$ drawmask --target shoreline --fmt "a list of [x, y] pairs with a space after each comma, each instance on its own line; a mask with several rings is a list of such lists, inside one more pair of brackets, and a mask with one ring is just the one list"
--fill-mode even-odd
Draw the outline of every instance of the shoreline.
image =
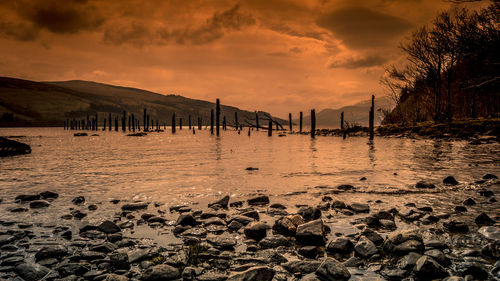
[[[21, 277], [25, 280], [319, 280], [398, 280], [411, 277], [420, 280], [448, 275], [471, 275], [478, 280], [492, 280], [500, 275], [500, 264], [494, 262], [500, 258], [499, 217], [494, 215], [500, 208], [494, 193], [500, 191], [500, 181], [493, 175], [486, 175], [470, 185], [477, 186], [471, 198], [459, 198], [454, 210], [443, 212], [432, 206], [420, 206], [410, 202], [403, 208], [395, 208], [394, 204], [382, 202], [375, 193], [371, 202], [358, 203], [337, 200], [339, 194], [356, 194], [356, 187], [345, 185], [322, 188], [318, 194], [322, 201], [316, 205], [299, 203], [294, 206], [278, 203], [273, 196], [260, 195], [239, 200], [226, 196], [207, 206], [188, 204], [180, 206], [167, 206], [152, 202], [125, 202], [118, 200], [93, 204], [86, 202], [84, 196], [75, 197], [68, 214], [56, 214], [72, 221], [85, 221], [86, 213], [98, 212], [107, 205], [115, 215], [103, 217], [96, 223], [82, 223], [77, 229], [64, 225], [43, 225], [43, 231], [31, 231], [39, 226], [28, 223], [2, 220], [0, 234], [0, 279]], [[3, 204], [10, 203], [18, 207], [9, 211], [44, 213], [52, 203], [57, 205], [58, 193], [43, 192], [15, 198], [3, 198]], [[337, 225], [343, 221], [352, 224], [357, 231], [353, 233], [344, 232]], [[431, 192], [436, 189], [427, 183], [420, 183], [414, 192]], [[472, 204], [480, 205], [490, 216], [478, 212]], [[446, 178], [446, 184], [454, 184], [453, 178]], [[381, 204], [386, 204], [383, 211], [376, 207]], [[155, 239], [165, 239], [161, 246]]]

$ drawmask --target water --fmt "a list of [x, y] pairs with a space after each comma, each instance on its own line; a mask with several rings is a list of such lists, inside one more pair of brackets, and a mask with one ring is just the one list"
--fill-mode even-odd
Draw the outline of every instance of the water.
[[[97, 132], [100, 136], [74, 137], [72, 131], [65, 131], [61, 128], [10, 128], [0, 130], [1, 136], [26, 136], [17, 140], [30, 144], [32, 148], [32, 154], [0, 159], [0, 198], [4, 199], [3, 205], [9, 205], [16, 195], [35, 193], [48, 190], [60, 193], [60, 199], [50, 208], [61, 213], [73, 206], [70, 202], [76, 195], [84, 195], [89, 203], [107, 204], [110, 199], [155, 201], [168, 206], [182, 204], [199, 204], [200, 208], [205, 207], [207, 203], [225, 194], [231, 194], [232, 200], [243, 199], [256, 193], [271, 194], [272, 201], [293, 205], [297, 203], [313, 204], [321, 201], [320, 193], [342, 184], [351, 184], [357, 187], [357, 192], [337, 194], [338, 198], [350, 201], [370, 202], [380, 198], [387, 204], [380, 207], [397, 206], [409, 201], [425, 204], [441, 203], [444, 208], [463, 199], [462, 193], [454, 200], [451, 192], [465, 193], [474, 186], [462, 184], [457, 187], [446, 187], [441, 184], [443, 178], [452, 174], [461, 182], [472, 182], [487, 173], [500, 174], [500, 144], [472, 145], [465, 141], [418, 140], [402, 138], [376, 138], [372, 144], [365, 138], [318, 137], [312, 141], [308, 135], [293, 135], [268, 137], [266, 133], [253, 131], [250, 137], [244, 131], [240, 135], [233, 131], [222, 132], [220, 137], [211, 136], [208, 130], [196, 131], [195, 136], [187, 128], [172, 135], [169, 130], [162, 133], [150, 133], [144, 137], [128, 137], [120, 132]], [[415, 192], [414, 184], [420, 180], [437, 183], [438, 189], [414, 194], [406, 192]], [[257, 167], [257, 171], [247, 171], [246, 167]], [[106, 208], [100, 208], [100, 215], [106, 214]], [[366, 177], [367, 181], [360, 181], [360, 177]]]

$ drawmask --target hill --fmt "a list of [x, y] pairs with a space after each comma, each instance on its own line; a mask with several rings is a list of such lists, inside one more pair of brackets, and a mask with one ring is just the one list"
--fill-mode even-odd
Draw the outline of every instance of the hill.
[[[316, 113], [316, 118], [317, 126], [320, 126], [336, 128], [340, 127], [340, 118], [341, 112], [344, 112], [344, 120], [350, 123], [353, 123], [364, 126], [368, 126], [369, 115], [369, 111], [371, 104], [371, 100], [365, 100], [350, 106], [346, 106], [336, 109], [324, 109]], [[394, 107], [392, 102], [389, 97], [385, 97], [375, 98], [375, 125], [379, 125], [384, 116], [381, 109], [388, 110], [392, 109]], [[304, 116], [303, 124], [308, 126], [310, 125], [310, 115]], [[295, 119], [293, 122], [298, 124], [299, 119]]]
[[[207, 101], [192, 99], [177, 95], [164, 95], [140, 89], [105, 84], [78, 80], [59, 82], [38, 82], [6, 77], [0, 77], [0, 126], [62, 126], [64, 121], [68, 119], [84, 119], [88, 115], [94, 116], [97, 112], [101, 124], [110, 113], [114, 116], [122, 116], [124, 111], [142, 120], [145, 107], [152, 120], [160, 120], [160, 124], [170, 124], [171, 117], [174, 111], [177, 117], [183, 118], [183, 123], [187, 125], [188, 115], [192, 116], [193, 124], [195, 124], [198, 117], [202, 118], [204, 125], [208, 124], [210, 117], [210, 110], [215, 108], [215, 104]], [[234, 112], [238, 112], [239, 123], [244, 123], [245, 119], [253, 123], [256, 113], [239, 109], [231, 106], [221, 105], [222, 116], [226, 116], [228, 124], [234, 124]], [[265, 118], [264, 112], [259, 112], [259, 118]], [[275, 119], [282, 123], [287, 123], [283, 120]]]

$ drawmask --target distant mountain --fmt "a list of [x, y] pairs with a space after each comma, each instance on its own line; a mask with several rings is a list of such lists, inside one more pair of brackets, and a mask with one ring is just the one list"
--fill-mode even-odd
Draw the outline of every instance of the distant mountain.
[[[316, 113], [316, 120], [317, 126], [322, 126], [336, 128], [340, 128], [340, 118], [341, 112], [344, 112], [344, 120], [350, 123], [353, 123], [364, 126], [368, 126], [369, 116], [369, 110], [371, 106], [371, 100], [366, 100], [349, 106], [345, 106], [337, 109], [324, 109]], [[392, 101], [389, 97], [383, 96], [385, 97], [375, 98], [375, 125], [379, 125], [384, 117], [380, 109], [385, 109], [390, 111], [394, 106]], [[304, 125], [310, 125], [310, 115], [306, 115], [303, 120]], [[298, 124], [299, 119], [295, 119], [294, 122]]]
[[[189, 114], [192, 119], [192, 124], [196, 124], [198, 116], [202, 118], [204, 126], [210, 122], [210, 110], [215, 108], [215, 104], [207, 101], [192, 99], [177, 95], [164, 95], [140, 89], [117, 86], [87, 81], [40, 82], [4, 77], [0, 77], [0, 126], [62, 126], [64, 121], [68, 119], [84, 119], [88, 115], [94, 116], [97, 112], [101, 125], [104, 118], [108, 119], [109, 113], [120, 118], [125, 110], [129, 114], [134, 114], [136, 118], [143, 119], [143, 111], [145, 107], [152, 120], [158, 120], [162, 123], [170, 124], [172, 113], [183, 120], [183, 124], [187, 124]], [[221, 105], [222, 116], [226, 116], [228, 124], [234, 124], [234, 113], [238, 112], [239, 122], [244, 124], [245, 119], [254, 124], [255, 113], [229, 106]], [[265, 118], [265, 112], [259, 112], [259, 118]], [[281, 123], [288, 123], [283, 120], [277, 119]]]

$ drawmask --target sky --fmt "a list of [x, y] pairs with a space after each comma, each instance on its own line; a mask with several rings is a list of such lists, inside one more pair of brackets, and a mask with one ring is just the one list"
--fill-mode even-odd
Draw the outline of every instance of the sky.
[[373, 93], [377, 97], [385, 96], [386, 92], [379, 82], [386, 66], [403, 64], [405, 57], [398, 46], [415, 28], [429, 23], [440, 12], [461, 6], [473, 8], [488, 4], [488, 1], [460, 4], [450, 0], [217, 0], [167, 0], [161, 1], [119, 0], [0, 0], [0, 75], [38, 81], [86, 80], [144, 89], [164, 94], [176, 94], [192, 98], [213, 101], [220, 97], [221, 103], [249, 110], [263, 110], [284, 118], [291, 112], [337, 108], [368, 99]]

